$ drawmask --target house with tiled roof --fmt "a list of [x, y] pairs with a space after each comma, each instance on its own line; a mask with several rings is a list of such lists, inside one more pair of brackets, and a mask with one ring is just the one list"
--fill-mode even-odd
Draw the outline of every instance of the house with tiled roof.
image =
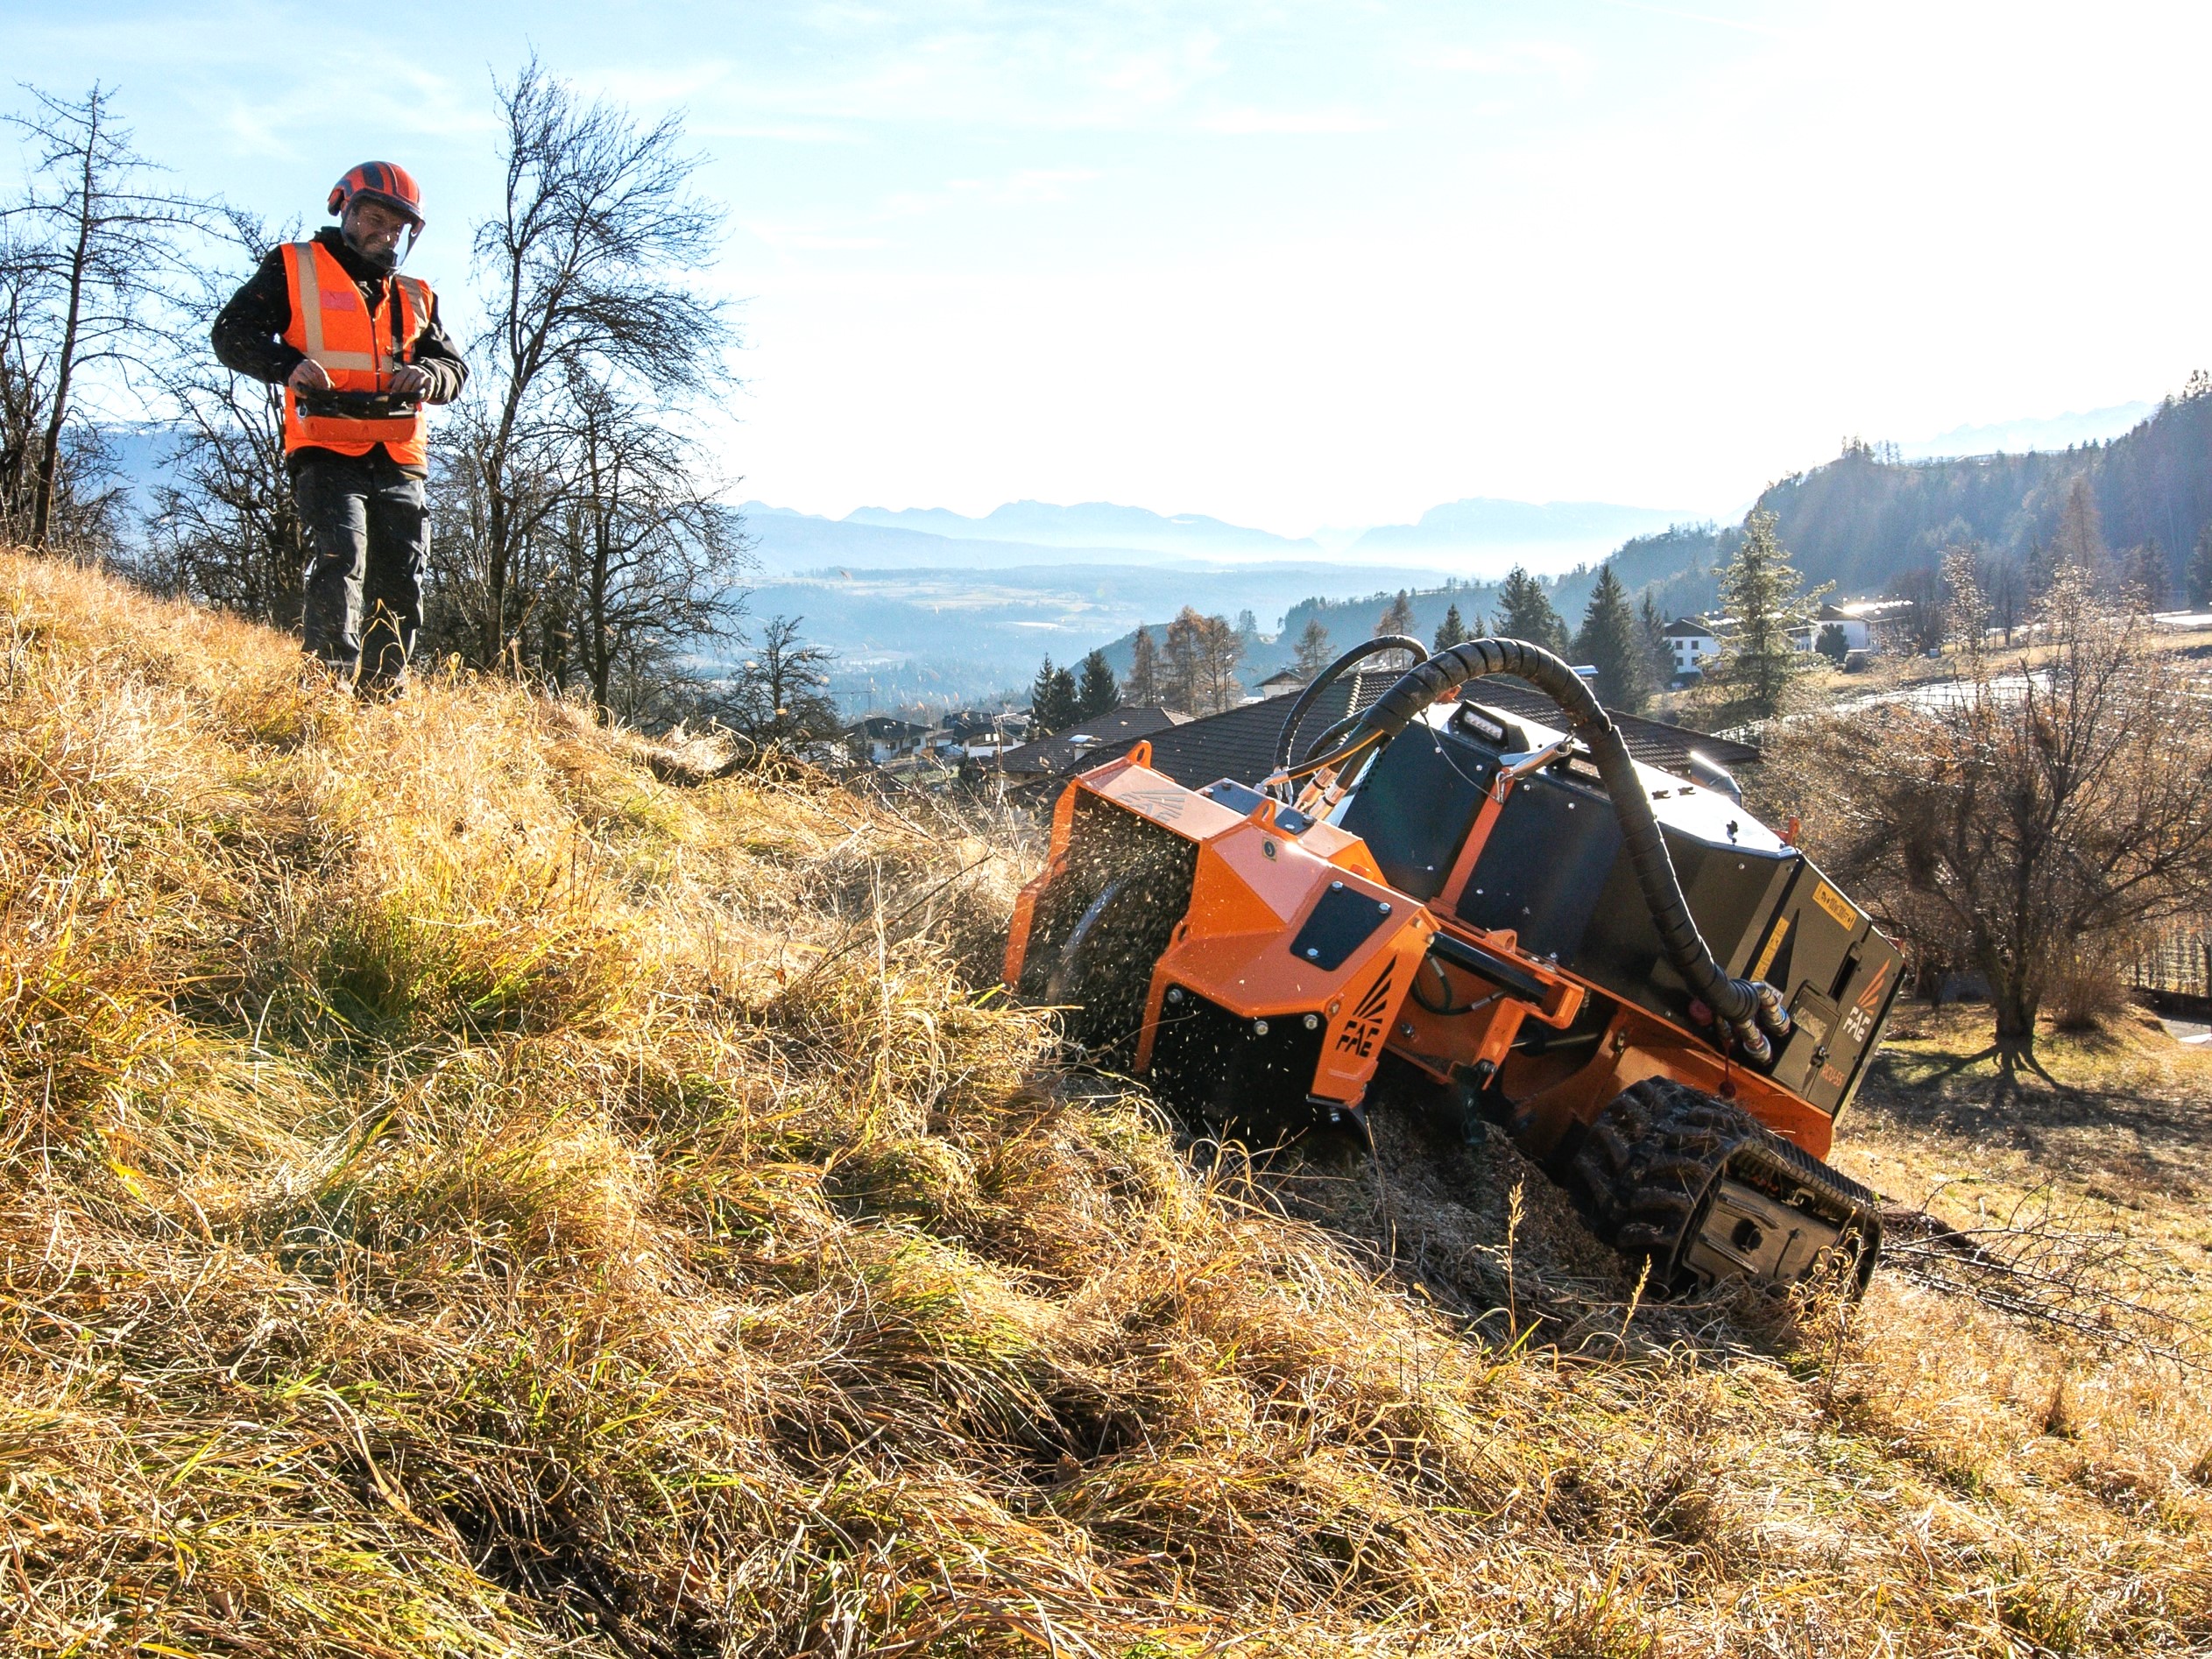
[[1680, 618], [1667, 623], [1661, 633], [1671, 655], [1673, 674], [1678, 677], [1702, 674], [1704, 663], [1720, 653], [1720, 641], [1715, 624], [1704, 618]]
[[1012, 785], [1024, 785], [1064, 778], [1124, 752], [1137, 740], [1169, 731], [1189, 718], [1156, 705], [1127, 705], [1078, 723], [1063, 732], [1003, 751], [990, 764]]

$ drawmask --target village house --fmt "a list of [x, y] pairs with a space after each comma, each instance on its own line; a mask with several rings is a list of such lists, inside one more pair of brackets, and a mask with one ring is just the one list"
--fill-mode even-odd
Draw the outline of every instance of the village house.
[[1671, 653], [1673, 674], [1678, 677], [1701, 674], [1704, 663], [1719, 653], [1719, 640], [1714, 624], [1702, 618], [1683, 618], [1667, 623], [1662, 633]]
[[1131, 743], [1185, 723], [1189, 717], [1155, 705], [1125, 705], [1078, 724], [1067, 731], [1006, 750], [997, 757], [996, 766], [1009, 786], [1063, 779], [1127, 750]]
[[847, 729], [846, 737], [857, 760], [880, 766], [921, 752], [932, 735], [932, 728], [885, 715], [866, 717]]

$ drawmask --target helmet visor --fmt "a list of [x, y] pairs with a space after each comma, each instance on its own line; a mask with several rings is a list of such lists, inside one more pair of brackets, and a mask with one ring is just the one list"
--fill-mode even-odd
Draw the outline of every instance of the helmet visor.
[[354, 189], [345, 204], [349, 206], [354, 201], [365, 200], [377, 202], [399, 215], [418, 236], [423, 228], [423, 220], [411, 204], [395, 195], [378, 190], [364, 187]]

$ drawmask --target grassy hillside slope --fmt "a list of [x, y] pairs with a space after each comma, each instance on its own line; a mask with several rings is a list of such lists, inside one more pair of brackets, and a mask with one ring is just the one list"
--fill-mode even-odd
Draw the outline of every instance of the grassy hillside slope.
[[[1052, 1070], [1049, 1021], [979, 987], [1021, 854], [804, 781], [661, 782], [668, 757], [513, 688], [435, 678], [399, 706], [366, 709], [302, 690], [287, 643], [54, 565], [0, 557], [0, 1652], [33, 1654], [474, 1655], [944, 1653], [1985, 1654], [2186, 1651], [2212, 1643], [2212, 1426], [2201, 1379], [2143, 1349], [2053, 1339], [1971, 1301], [1886, 1276], [1863, 1310], [1646, 1306], [1509, 1151], [1443, 1149], [1391, 1123], [1380, 1164], [1199, 1172], [1138, 1098]], [[1914, 1117], [1905, 1074], [1853, 1167], [1892, 1184], [1971, 1169], [1992, 1131]], [[2159, 1164], [2126, 1190], [2158, 1216], [2125, 1259], [2183, 1283], [2211, 1241]]]

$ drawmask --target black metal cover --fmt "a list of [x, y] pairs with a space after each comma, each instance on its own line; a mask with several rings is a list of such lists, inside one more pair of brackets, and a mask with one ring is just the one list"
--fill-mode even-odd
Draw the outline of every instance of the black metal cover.
[[1322, 892], [1289, 948], [1294, 957], [1331, 972], [1339, 967], [1390, 915], [1392, 907], [1389, 901], [1380, 901], [1337, 880]]

